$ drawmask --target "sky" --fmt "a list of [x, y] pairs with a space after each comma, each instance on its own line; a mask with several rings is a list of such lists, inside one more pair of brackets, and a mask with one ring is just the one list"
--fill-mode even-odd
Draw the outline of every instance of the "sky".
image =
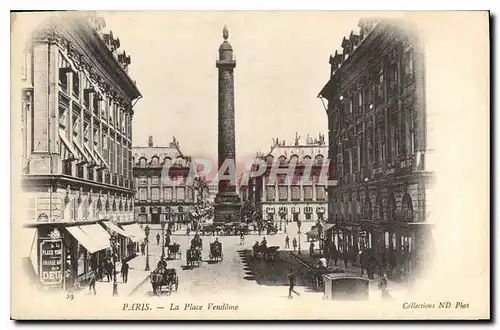
[[295, 13], [291, 12], [108, 12], [104, 14], [107, 26], [120, 41], [122, 49], [130, 55], [132, 60], [129, 71], [143, 95], [134, 108], [133, 133], [134, 145], [146, 146], [149, 134], [153, 136], [155, 145], [167, 145], [175, 135], [183, 152], [194, 157], [210, 157], [216, 160], [218, 141], [218, 73], [215, 63], [218, 57], [218, 49], [223, 40], [222, 29], [226, 24], [236, 60], [235, 77], [235, 122], [237, 162], [253, 157], [259, 151], [268, 152], [275, 136], [292, 143], [296, 131], [305, 143], [307, 133], [317, 137], [320, 132], [327, 137], [327, 118], [321, 100], [316, 96], [328, 80], [330, 71], [329, 56], [339, 49], [343, 38], [353, 30], [357, 31], [357, 23], [360, 17], [360, 13], [308, 12]]

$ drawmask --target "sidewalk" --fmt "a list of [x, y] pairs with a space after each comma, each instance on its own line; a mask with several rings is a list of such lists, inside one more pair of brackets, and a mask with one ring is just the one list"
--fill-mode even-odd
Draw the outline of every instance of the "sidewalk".
[[[311, 257], [308, 250], [300, 250], [301, 254], [299, 256], [298, 251], [293, 251], [293, 248], [290, 252], [293, 257], [294, 257], [305, 266], [310, 269], [315, 268], [316, 265], [320, 257], [319, 250], [315, 250], [315, 256]], [[351, 262], [348, 263], [347, 269], [344, 264], [344, 259], [339, 258], [336, 266], [330, 265], [333, 268], [341, 268], [347, 273], [353, 274], [357, 276], [361, 276], [361, 267], [353, 266]], [[392, 295], [397, 296], [408, 292], [408, 288], [404, 285], [400, 283], [394, 281], [388, 280], [387, 285], [389, 291]], [[379, 281], [381, 277], [377, 274], [374, 274], [374, 279], [369, 279], [370, 283], [370, 290], [374, 290], [378, 287]], [[367, 273], [365, 269], [363, 277], [368, 278]], [[289, 248], [284, 250], [290, 250]]]
[[[146, 257], [147, 256], [139, 255], [128, 262], [129, 266], [128, 282], [123, 284], [122, 278], [118, 264], [117, 265], [117, 276], [118, 296], [123, 297], [127, 297], [138, 287], [145, 281], [147, 281], [150, 273], [156, 266], [159, 257], [149, 255], [149, 261], [150, 271], [145, 271]], [[96, 297], [103, 296], [112, 296], [113, 290], [113, 279], [109, 283], [105, 275], [103, 279], [96, 282]], [[94, 296], [89, 291], [88, 285], [84, 285], [76, 295], [89, 296]]]

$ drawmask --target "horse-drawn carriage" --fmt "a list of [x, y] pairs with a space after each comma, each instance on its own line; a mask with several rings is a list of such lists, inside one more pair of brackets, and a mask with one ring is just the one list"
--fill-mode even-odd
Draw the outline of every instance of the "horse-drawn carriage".
[[220, 242], [217, 241], [213, 243], [210, 243], [210, 252], [209, 256], [210, 260], [214, 260], [217, 262], [221, 261], [223, 260], [222, 245]]
[[206, 223], [201, 226], [200, 230], [200, 234], [203, 235], [214, 235], [219, 234], [219, 233], [224, 231], [224, 223], [220, 222], [215, 222], [211, 223]]
[[166, 287], [168, 291], [168, 294], [170, 294], [174, 291], [178, 291], [179, 280], [175, 269], [171, 269], [167, 268], [167, 262], [163, 259], [158, 262], [157, 268], [150, 274], [150, 279], [154, 295], [160, 295], [163, 287]]
[[235, 222], [231, 223], [228, 223], [224, 225], [224, 231], [225, 235], [239, 235], [243, 234], [244, 235], [248, 235], [249, 231], [248, 224], [240, 222]]
[[253, 251], [253, 257], [256, 258], [260, 257], [265, 260], [276, 260], [278, 253], [279, 246], [266, 246], [255, 244], [252, 249]]
[[177, 260], [177, 258], [178, 256], [180, 260], [181, 258], [180, 244], [175, 243], [174, 244], [168, 245], [167, 249], [168, 251], [168, 258], [171, 259]]
[[186, 251], [186, 259], [187, 265], [188, 267], [201, 266], [202, 260], [202, 240], [198, 235], [194, 235], [196, 236], [191, 240], [191, 244], [190, 248]]

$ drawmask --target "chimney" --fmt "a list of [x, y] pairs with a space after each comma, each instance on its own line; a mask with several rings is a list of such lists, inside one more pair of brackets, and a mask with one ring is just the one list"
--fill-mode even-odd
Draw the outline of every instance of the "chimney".
[[149, 136], [148, 141], [148, 147], [153, 147], [153, 136]]

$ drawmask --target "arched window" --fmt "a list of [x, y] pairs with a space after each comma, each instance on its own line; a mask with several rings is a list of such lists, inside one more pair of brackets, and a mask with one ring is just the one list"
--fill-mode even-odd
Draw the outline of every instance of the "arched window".
[[280, 165], [284, 165], [286, 162], [286, 157], [284, 156], [280, 156], [278, 160], [279, 164]]
[[296, 164], [298, 163], [298, 159], [299, 159], [298, 155], [292, 155], [290, 159], [290, 163], [292, 164]]
[[396, 221], [396, 203], [394, 195], [391, 193], [388, 200], [387, 211], [387, 217], [389, 221]]
[[147, 158], [141, 157], [139, 161], [139, 166], [142, 167], [146, 167], [146, 159]]
[[166, 166], [171, 166], [172, 162], [171, 158], [169, 157], [165, 157], [163, 161], [163, 165]]
[[403, 212], [404, 220], [408, 222], [412, 222], [413, 220], [413, 209], [411, 197], [407, 194], [405, 194], [402, 201], [402, 210]]
[[365, 198], [363, 212], [364, 219], [369, 220], [371, 220], [372, 214], [372, 210], [371, 204], [370, 197], [368, 194]]
[[304, 156], [302, 161], [304, 165], [308, 165], [311, 164], [311, 157], [309, 156]]
[[152, 156], [151, 162], [151, 166], [154, 167], [158, 167], [159, 165], [159, 158], [155, 156], [153, 158]]
[[140, 213], [146, 213], [146, 209], [143, 205], [141, 208], [140, 206]]
[[378, 208], [378, 218], [379, 220], [383, 220], [384, 218], [384, 214], [383, 203], [380, 192], [377, 195], [376, 204]]
[[272, 164], [274, 159], [275, 158], [271, 155], [269, 155], [268, 157], [267, 155], [266, 162], [268, 164]]
[[324, 158], [323, 155], [317, 155], [315, 158], [315, 164], [318, 165], [322, 165], [323, 163]]

